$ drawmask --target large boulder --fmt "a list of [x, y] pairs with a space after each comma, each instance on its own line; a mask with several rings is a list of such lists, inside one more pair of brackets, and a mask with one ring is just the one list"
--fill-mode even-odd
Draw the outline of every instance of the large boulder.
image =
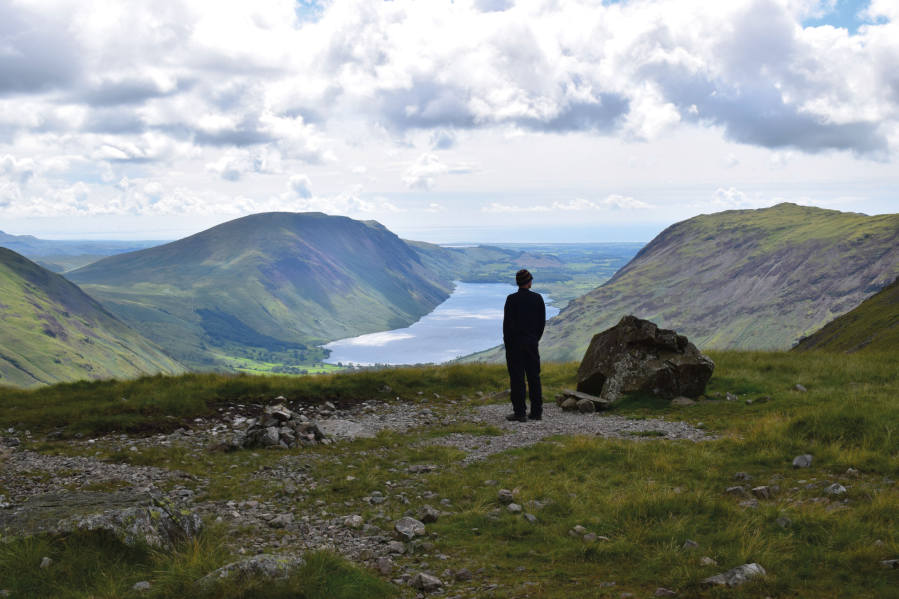
[[684, 336], [670, 330], [659, 329], [653, 322], [626, 315], [616, 326], [594, 336], [579, 368], [577, 378], [577, 390], [611, 401], [618, 400], [630, 393], [640, 392], [666, 399], [681, 397], [696, 397], [702, 394], [714, 370], [714, 362], [702, 353]]
[[102, 531], [111, 535], [128, 545], [142, 543], [157, 547], [170, 547], [180, 540], [194, 538], [202, 529], [202, 518], [196, 513], [177, 507], [168, 499], [144, 493], [63, 492], [59, 493], [48, 493], [30, 498], [15, 508], [0, 511], [0, 538], [22, 537], [44, 533], [70, 533], [76, 531]]

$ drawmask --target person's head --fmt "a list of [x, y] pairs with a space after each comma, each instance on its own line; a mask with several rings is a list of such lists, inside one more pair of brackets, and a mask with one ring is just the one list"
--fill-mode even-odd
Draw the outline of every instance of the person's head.
[[516, 274], [516, 282], [519, 288], [530, 289], [533, 278], [529, 271], [525, 269], [521, 269]]

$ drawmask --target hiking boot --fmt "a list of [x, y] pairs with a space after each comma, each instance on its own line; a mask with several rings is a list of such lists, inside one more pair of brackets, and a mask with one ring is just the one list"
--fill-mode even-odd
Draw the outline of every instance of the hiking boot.
[[526, 416], [521, 415], [520, 417], [519, 415], [512, 413], [514, 414], [507, 415], [506, 420], [512, 422], [520, 422], [525, 423], [528, 421]]
[[528, 420], [537, 421], [541, 421], [542, 419], [542, 414], [538, 414], [536, 415], [532, 414], [528, 414], [527, 418]]

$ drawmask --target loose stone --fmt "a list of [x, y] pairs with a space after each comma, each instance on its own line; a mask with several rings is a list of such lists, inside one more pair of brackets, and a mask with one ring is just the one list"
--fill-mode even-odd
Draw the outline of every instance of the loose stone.
[[747, 582], [754, 577], [764, 576], [768, 573], [756, 562], [751, 564], [745, 564], [733, 569], [701, 581], [701, 584], [712, 586], [720, 585], [724, 586], [733, 587], [739, 586]]
[[792, 465], [796, 468], [806, 468], [810, 467], [813, 461], [813, 456], [807, 454], [798, 456], [793, 460]]

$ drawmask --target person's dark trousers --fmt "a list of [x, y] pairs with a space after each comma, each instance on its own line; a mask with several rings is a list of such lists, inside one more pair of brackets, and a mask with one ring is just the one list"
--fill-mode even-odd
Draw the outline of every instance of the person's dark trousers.
[[542, 387], [540, 377], [540, 358], [537, 344], [505, 344], [507, 366], [510, 378], [511, 400], [515, 414], [519, 416], [527, 416], [527, 407], [525, 401], [525, 377], [527, 380], [527, 387], [530, 400], [532, 417], [538, 417], [542, 415]]

